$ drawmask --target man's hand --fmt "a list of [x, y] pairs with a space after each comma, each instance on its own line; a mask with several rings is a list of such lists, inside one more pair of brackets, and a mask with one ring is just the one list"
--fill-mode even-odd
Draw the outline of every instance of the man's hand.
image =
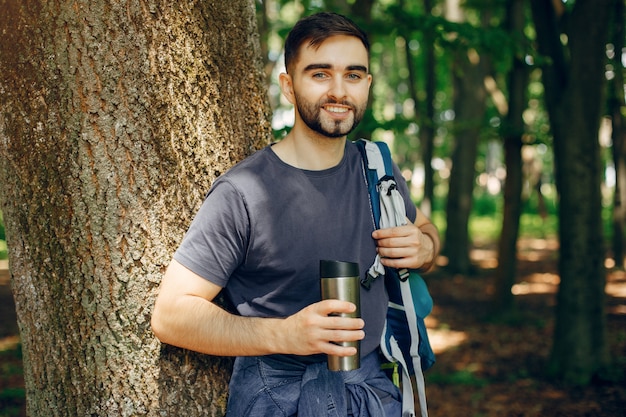
[[297, 313], [285, 319], [282, 334], [286, 337], [285, 342], [286, 352], [301, 355], [308, 355], [322, 353], [338, 356], [351, 356], [357, 353], [355, 347], [343, 347], [335, 343], [361, 340], [366, 336], [363, 330], [364, 324], [363, 319], [334, 316], [338, 313], [353, 313], [357, 307], [351, 302], [337, 300], [325, 300], [306, 307]]
[[408, 224], [401, 226], [375, 230], [371, 236], [377, 241], [377, 251], [381, 258], [381, 262], [386, 266], [395, 268], [420, 269], [418, 268], [428, 269], [434, 261], [438, 251], [438, 237], [423, 232], [420, 227], [428, 227], [432, 228], [436, 231], [430, 223], [426, 223], [418, 227], [416, 224], [409, 222]]

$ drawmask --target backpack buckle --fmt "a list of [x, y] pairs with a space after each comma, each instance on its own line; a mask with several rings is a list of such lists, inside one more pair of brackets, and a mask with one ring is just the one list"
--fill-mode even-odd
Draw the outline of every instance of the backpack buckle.
[[410, 274], [409, 270], [405, 268], [404, 269], [398, 270], [398, 274], [400, 281], [404, 282], [409, 278]]

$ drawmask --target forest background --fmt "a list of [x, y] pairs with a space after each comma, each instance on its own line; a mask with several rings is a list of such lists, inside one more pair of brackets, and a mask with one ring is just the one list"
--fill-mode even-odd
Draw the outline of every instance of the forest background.
[[[279, 140], [292, 123], [292, 110], [282, 99], [275, 79], [281, 70], [282, 44], [287, 31], [299, 17], [320, 10], [336, 11], [352, 17], [368, 32], [372, 43], [371, 71], [374, 77], [370, 108], [355, 136], [387, 141], [412, 188], [416, 202], [436, 221], [445, 243], [436, 271], [428, 276], [436, 307], [427, 321], [439, 362], [427, 375], [432, 415], [569, 415], [622, 415], [626, 402], [626, 359], [624, 247], [626, 216], [621, 196], [626, 195], [624, 75], [624, 2], [620, 0], [586, 1], [452, 0], [282, 1], [256, 1], [253, 15], [241, 13], [235, 5], [226, 5], [232, 23], [252, 19], [256, 26], [241, 35], [258, 41], [262, 86], [255, 80], [254, 91], [266, 91], [273, 117], [260, 110], [257, 117], [271, 122], [271, 129], [260, 122], [258, 142], [232, 146], [224, 143], [226, 165], [236, 162], [265, 140]], [[22, 342], [7, 320], [0, 349], [3, 362], [0, 386], [0, 415], [23, 415], [27, 391], [33, 416], [71, 397], [73, 387], [65, 387], [63, 395], [49, 392], [53, 382], [75, 386], [77, 380], [89, 380], [89, 357], [78, 376], [59, 375], [60, 357], [53, 372], [33, 359], [42, 352], [29, 352], [33, 362], [21, 378]], [[163, 399], [159, 406], [171, 410], [189, 403], [220, 416], [223, 386], [211, 372], [197, 381], [207, 380], [217, 394], [198, 400], [196, 391], [181, 390], [186, 399]], [[14, 236], [15, 248], [9, 248], [17, 305], [38, 301], [23, 289], [26, 252], [24, 241]], [[20, 218], [38, 214], [31, 209], [25, 214], [16, 187], [3, 190], [2, 209], [15, 232], [25, 233], [29, 221]], [[96, 388], [73, 409], [106, 409], [104, 403], [124, 402], [109, 389]], [[177, 364], [205, 360], [165, 347], [162, 351], [175, 378]], [[10, 117], [3, 113], [3, 158], [12, 159]], [[99, 343], [101, 335], [90, 334], [98, 324], [75, 330], [76, 343]], [[42, 340], [36, 331], [29, 331], [33, 318], [23, 314], [21, 327], [32, 343]], [[179, 385], [166, 381], [160, 385], [159, 396], [173, 395]], [[16, 185], [10, 177], [17, 165], [3, 165], [4, 186]], [[3, 226], [0, 231], [2, 258], [8, 258]], [[191, 214], [201, 192], [196, 191], [196, 201], [185, 201], [184, 208]], [[7, 110], [16, 105], [6, 93], [2, 101]], [[88, 312], [90, 303], [80, 293], [77, 300]], [[84, 313], [56, 311], [72, 320]], [[1, 65], [10, 65], [5, 42]], [[211, 177], [224, 168], [209, 164]], [[12, 87], [7, 76], [3, 81], [3, 94]], [[113, 374], [115, 369], [105, 355], [104, 366]], [[110, 376], [99, 384], [115, 384], [117, 378]], [[60, 323], [55, 341], [66, 335]], [[138, 403], [149, 391], [129, 401]], [[144, 415], [134, 407], [128, 415]], [[243, 127], [244, 137], [256, 130]], [[48, 378], [48, 388], [37, 385]], [[57, 283], [55, 274], [44, 279]]]

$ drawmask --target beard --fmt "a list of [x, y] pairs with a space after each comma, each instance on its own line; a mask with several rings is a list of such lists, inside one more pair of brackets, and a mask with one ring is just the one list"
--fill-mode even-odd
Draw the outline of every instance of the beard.
[[[331, 138], [337, 138], [344, 137], [355, 129], [362, 119], [366, 108], [366, 104], [358, 106], [350, 102], [345, 101], [339, 102], [331, 100], [321, 100], [315, 104], [302, 98], [299, 94], [295, 94], [297, 110], [305, 124], [312, 130], [324, 136]], [[327, 104], [339, 104], [351, 107], [352, 116], [342, 120], [336, 120], [322, 115], [322, 107]]]

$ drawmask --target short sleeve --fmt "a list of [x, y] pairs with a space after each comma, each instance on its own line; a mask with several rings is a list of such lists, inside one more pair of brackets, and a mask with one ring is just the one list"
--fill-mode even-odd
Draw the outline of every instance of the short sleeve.
[[228, 180], [218, 179], [213, 186], [191, 224], [180, 245], [174, 255], [174, 259], [195, 273], [219, 286], [224, 287], [235, 269], [243, 262], [248, 244], [250, 224], [245, 201], [238, 191]]

